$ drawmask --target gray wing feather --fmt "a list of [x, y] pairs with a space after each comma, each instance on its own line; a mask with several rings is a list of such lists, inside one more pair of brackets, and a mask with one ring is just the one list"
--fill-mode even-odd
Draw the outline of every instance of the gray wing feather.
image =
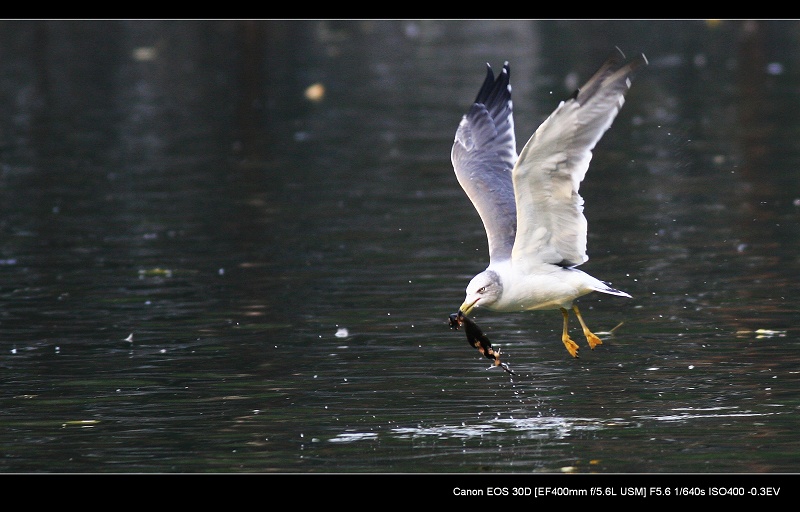
[[509, 66], [507, 62], [496, 80], [491, 68], [487, 63], [487, 76], [472, 106], [462, 119], [457, 130], [451, 153], [451, 158], [457, 179], [481, 217], [488, 239], [490, 261], [498, 261], [510, 258], [516, 232], [516, 210], [514, 188], [511, 171], [517, 158], [509, 80]]

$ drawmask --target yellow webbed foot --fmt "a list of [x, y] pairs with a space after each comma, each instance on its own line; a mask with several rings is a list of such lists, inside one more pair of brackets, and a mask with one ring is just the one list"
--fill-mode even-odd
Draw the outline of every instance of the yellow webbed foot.
[[578, 358], [579, 346], [573, 340], [568, 337], [564, 337], [566, 338], [562, 338], [563, 344], [564, 342], [565, 347], [572, 357]]
[[602, 340], [597, 336], [593, 333], [587, 330], [584, 333], [586, 337], [588, 343], [591, 349], [594, 349], [597, 345], [601, 345], [602, 344]]
[[582, 317], [577, 305], [573, 305], [572, 308], [581, 325], [584, 334], [591, 349], [593, 349], [598, 345], [602, 344], [602, 340], [588, 329], [588, 328]]
[[567, 350], [574, 358], [578, 358], [578, 354], [579, 348], [577, 344], [569, 337], [568, 332], [568, 323], [569, 313], [565, 308], [560, 308], [563, 318], [563, 322], [562, 341]]

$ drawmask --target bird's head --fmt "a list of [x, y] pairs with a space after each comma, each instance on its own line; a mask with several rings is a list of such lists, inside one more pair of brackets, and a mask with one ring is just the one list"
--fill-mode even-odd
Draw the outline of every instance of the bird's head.
[[466, 297], [459, 309], [464, 315], [468, 315], [473, 308], [480, 307], [489, 307], [499, 299], [502, 293], [502, 284], [497, 273], [492, 270], [485, 270], [477, 275], [471, 280], [466, 289]]

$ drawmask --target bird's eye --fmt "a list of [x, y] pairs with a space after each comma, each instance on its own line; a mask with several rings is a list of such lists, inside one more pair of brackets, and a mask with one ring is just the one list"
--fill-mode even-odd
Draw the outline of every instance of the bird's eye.
[[478, 293], [484, 293], [486, 291], [486, 287], [484, 287], [486, 286], [482, 287], [478, 289]]

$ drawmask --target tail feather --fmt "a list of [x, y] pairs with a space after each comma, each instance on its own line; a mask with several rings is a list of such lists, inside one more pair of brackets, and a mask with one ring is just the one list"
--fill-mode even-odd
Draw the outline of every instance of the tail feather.
[[620, 296], [629, 298], [633, 298], [631, 295], [623, 291], [614, 288], [608, 285], [607, 283], [603, 282], [604, 287], [596, 289], [596, 291], [608, 294]]

